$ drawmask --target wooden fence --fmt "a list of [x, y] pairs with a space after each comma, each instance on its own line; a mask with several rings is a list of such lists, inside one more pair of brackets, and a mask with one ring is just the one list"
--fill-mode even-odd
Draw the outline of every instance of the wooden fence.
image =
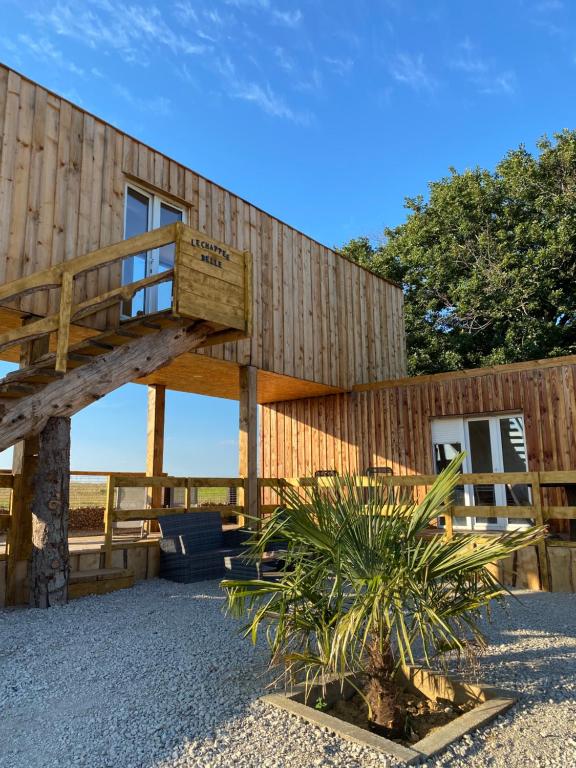
[[[213, 511], [218, 511], [223, 515], [237, 515], [239, 524], [244, 524], [244, 512], [243, 495], [245, 483], [244, 478], [201, 478], [166, 476], [147, 477], [115, 474], [108, 477], [104, 521], [105, 530], [103, 547], [106, 568], [111, 567], [112, 559], [113, 535], [115, 523], [125, 521], [155, 520], [160, 517], [174, 514]], [[123, 488], [135, 488], [150, 489], [157, 488], [184, 489], [184, 500], [182, 506], [148, 507], [138, 509], [119, 509], [116, 505], [116, 490]], [[240, 504], [209, 504], [192, 505], [192, 490], [200, 488], [237, 488]]]
[[[118, 521], [139, 520], [152, 520], [165, 515], [203, 511], [218, 511], [223, 515], [238, 515], [240, 524], [244, 522], [243, 494], [245, 483], [244, 478], [199, 478], [166, 476], [150, 477], [126, 473], [117, 473], [108, 477], [105, 517], [105, 540], [103, 545], [107, 565], [111, 563], [114, 525]], [[543, 489], [576, 486], [576, 471], [548, 471], [544, 472], [488, 473], [461, 474], [461, 485], [522, 485], [531, 487], [530, 504], [503, 506], [470, 506], [450, 505], [441, 510], [445, 525], [437, 530], [448, 537], [471, 534], [470, 529], [454, 529], [454, 518], [474, 515], [522, 520], [529, 519], [540, 525], [559, 519], [567, 520], [576, 519], [576, 506], [549, 505], [543, 499]], [[116, 507], [116, 492], [117, 488], [184, 488], [184, 503], [176, 506], [123, 510]], [[334, 477], [258, 478], [258, 506], [260, 518], [265, 518], [280, 504], [282, 488], [321, 487], [329, 487], [335, 483]], [[380, 475], [377, 479], [368, 477], [356, 477], [355, 482], [367, 488], [378, 482], [394, 488], [414, 489], [414, 499], [420, 499], [437, 478], [433, 475], [395, 476]], [[238, 494], [237, 504], [191, 504], [191, 490], [195, 488], [237, 488]], [[544, 590], [549, 590], [551, 585], [549, 560], [546, 546], [576, 546], [576, 542], [556, 540], [537, 544], [541, 585]], [[491, 531], [481, 531], [488, 536]]]
[[17, 485], [19, 476], [15, 476], [10, 473], [4, 473], [0, 471], [0, 489], [8, 489], [9, 497], [7, 512], [0, 511], [0, 534], [4, 533], [8, 534], [10, 529], [13, 492], [15, 484]]

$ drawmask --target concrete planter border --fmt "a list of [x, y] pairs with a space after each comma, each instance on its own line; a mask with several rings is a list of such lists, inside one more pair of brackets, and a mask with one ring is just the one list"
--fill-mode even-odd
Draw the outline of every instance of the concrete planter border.
[[[262, 699], [271, 705], [298, 716], [315, 725], [332, 731], [341, 738], [378, 750], [410, 764], [415, 764], [438, 753], [468, 733], [488, 723], [510, 708], [517, 701], [514, 693], [482, 684], [465, 682], [436, 672], [411, 667], [404, 670], [405, 686], [409, 689], [416, 689], [431, 699], [443, 698], [458, 704], [472, 702], [476, 704], [474, 708], [441, 727], [409, 747], [397, 743], [342, 720], [306, 704], [304, 686], [297, 686], [288, 694], [275, 693], [267, 695]], [[338, 680], [328, 682], [324, 693], [319, 685], [312, 688], [307, 700], [312, 703], [321, 695], [329, 706], [342, 696], [349, 699], [356, 690], [346, 681], [342, 689]]]

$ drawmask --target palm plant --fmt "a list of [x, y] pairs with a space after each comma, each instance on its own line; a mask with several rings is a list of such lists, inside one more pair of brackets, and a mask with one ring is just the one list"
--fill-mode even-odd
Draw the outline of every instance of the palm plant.
[[420, 503], [394, 490], [384, 477], [371, 480], [368, 489], [353, 476], [334, 478], [330, 488], [286, 488], [282, 493], [282, 505], [267, 522], [262, 534], [251, 541], [250, 557], [259, 558], [280, 539], [288, 544], [280, 580], [226, 580], [222, 584], [227, 594], [227, 608], [233, 615], [249, 617], [246, 632], [255, 640], [263, 627], [271, 652], [271, 666], [280, 666], [283, 681], [304, 680], [307, 690], [335, 675], [342, 680], [351, 673], [364, 680], [362, 691], [367, 703], [371, 726], [384, 733], [399, 736], [403, 722], [396, 681], [399, 667], [414, 663], [417, 656], [427, 667], [450, 651], [462, 653], [486, 643], [478, 623], [491, 602], [507, 592], [487, 566], [538, 540], [546, 533], [543, 527], [533, 527], [489, 537], [470, 535], [452, 538], [430, 533], [430, 524], [444, 512], [459, 482], [460, 454], [438, 478]]

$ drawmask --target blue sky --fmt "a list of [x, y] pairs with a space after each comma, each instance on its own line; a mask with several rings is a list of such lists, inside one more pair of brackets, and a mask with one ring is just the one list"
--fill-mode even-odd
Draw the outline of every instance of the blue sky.
[[[47, 2], [0, 0], [0, 60], [216, 181], [327, 244], [338, 244], [363, 233], [377, 239], [383, 227], [404, 220], [403, 197], [426, 193], [427, 182], [445, 175], [450, 167], [493, 166], [507, 150], [523, 142], [531, 149], [540, 135], [575, 126], [576, 3], [565, 0], [444, 0], [176, 0], [171, 3], [121, 0], [66, 0]], [[185, 474], [236, 473], [237, 404], [173, 394], [168, 399], [167, 470]], [[74, 417], [73, 464], [78, 468], [142, 469], [144, 458], [145, 389], [131, 385]]]

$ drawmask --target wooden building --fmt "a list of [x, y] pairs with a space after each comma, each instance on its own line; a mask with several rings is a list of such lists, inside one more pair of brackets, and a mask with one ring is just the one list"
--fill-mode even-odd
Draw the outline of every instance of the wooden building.
[[[148, 475], [161, 475], [165, 388], [240, 400], [240, 475], [249, 479], [245, 490], [248, 509], [256, 511], [257, 403], [348, 391], [352, 386], [405, 375], [405, 349], [401, 290], [246, 201], [6, 67], [0, 66], [0, 357], [20, 363], [24, 370], [0, 384], [0, 448], [19, 441], [13, 470], [17, 479], [8, 527], [9, 582], [23, 582], [30, 553], [30, 521], [39, 432], [45, 427], [48, 415], [65, 417], [128, 380], [149, 384]], [[142, 337], [155, 333], [169, 339], [170, 355], [163, 340], [149, 340], [144, 352]], [[181, 334], [195, 321], [193, 348]], [[113, 377], [107, 355], [117, 354]], [[99, 381], [109, 380], [105, 386], [94, 387], [97, 365]], [[119, 377], [118, 361], [124, 356], [124, 373]], [[82, 386], [91, 396], [78, 398]]]
[[[350, 393], [265, 404], [261, 409], [260, 468], [264, 477], [309, 477], [320, 471], [331, 470], [361, 474], [376, 470], [402, 477], [435, 475], [458, 450], [467, 450], [464, 473], [535, 473], [540, 476], [543, 504], [553, 537], [547, 541], [552, 587], [576, 592], [576, 355], [488, 368], [391, 380], [354, 386]], [[464, 485], [455, 530], [497, 531], [507, 529], [519, 521], [507, 517], [511, 507], [531, 504], [530, 491], [523, 483], [506, 484], [485, 482], [480, 485]]]
[[[0, 66], [0, 285], [27, 276], [142, 232], [179, 220], [216, 242], [253, 255], [253, 331], [251, 339], [219, 345], [195, 355], [184, 356], [148, 380], [176, 389], [224, 397], [239, 397], [239, 365], [252, 365], [258, 369], [259, 402], [347, 389], [351, 386], [406, 375], [401, 290], [219, 186], [7, 68]], [[88, 272], [76, 282], [76, 297], [80, 302], [119, 285], [122, 279], [122, 266], [118, 263]], [[0, 330], [17, 326], [25, 313], [45, 317], [58, 299], [43, 292], [24, 298], [14, 309], [0, 309]], [[153, 254], [147, 259], [137, 259], [123, 271], [146, 273], [163, 268]], [[91, 319], [90, 324], [104, 330], [118, 321], [118, 306]]]
[[[0, 487], [12, 490], [11, 513], [0, 513], [0, 528], [7, 531], [7, 555], [0, 555], [0, 602], [27, 602], [28, 571], [46, 567], [47, 555], [35, 541], [36, 528], [49, 538], [51, 521], [42, 510], [65, 508], [64, 464], [51, 474], [62, 483], [52, 488], [46, 475], [41, 490], [33, 477], [58, 454], [66, 455], [68, 435], [61, 421], [129, 380], [148, 385], [148, 445], [146, 477], [108, 478], [105, 549], [74, 557], [94, 564], [132, 563], [142, 579], [154, 574], [154, 540], [130, 551], [113, 550], [112, 521], [164, 515], [162, 488], [185, 489], [185, 509], [190, 510], [191, 490], [214, 479], [163, 477], [164, 406], [166, 388], [240, 400], [239, 477], [221, 481], [240, 493], [236, 508], [256, 516], [273, 497], [274, 478], [312, 476], [319, 471], [389, 473], [423, 488], [459, 448], [468, 450], [460, 501], [446, 524], [461, 530], [500, 530], [533, 518], [550, 521], [555, 537], [541, 550], [523, 553], [522, 567], [510, 566], [511, 576], [527, 586], [576, 590], [576, 552], [570, 540], [574, 535], [576, 468], [576, 358], [569, 358], [407, 379], [401, 290], [223, 188], [11, 70], [0, 66], [0, 358], [20, 363], [21, 369], [0, 382], [0, 449], [15, 444], [13, 473], [0, 477]], [[114, 489], [131, 483], [148, 491], [147, 508], [130, 513], [114, 510]], [[116, 584], [125, 586], [134, 576], [120, 567]], [[102, 576], [96, 576], [81, 588], [90, 591]], [[36, 605], [51, 599], [33, 594]]]

